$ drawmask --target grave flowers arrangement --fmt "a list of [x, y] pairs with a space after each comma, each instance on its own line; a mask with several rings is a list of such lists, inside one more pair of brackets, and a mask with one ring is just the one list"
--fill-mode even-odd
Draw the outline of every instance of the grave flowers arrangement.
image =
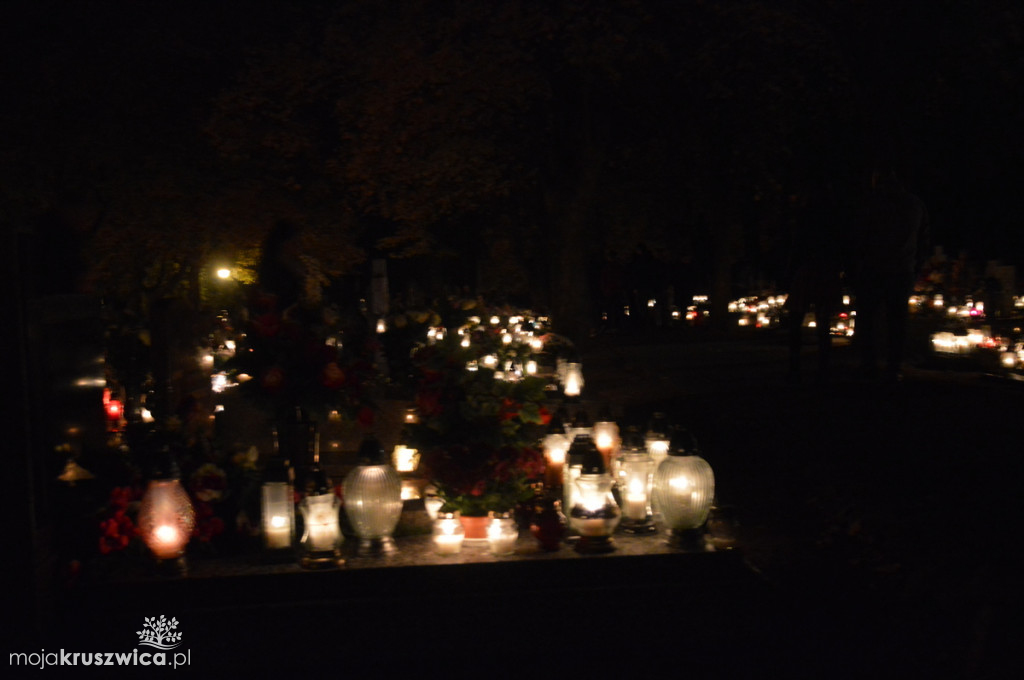
[[545, 380], [529, 376], [519, 376], [496, 370], [480, 360], [481, 353], [491, 354], [493, 350], [479, 337], [468, 348], [453, 334], [432, 344], [417, 348], [412, 357], [418, 378], [414, 399], [419, 421], [406, 425], [405, 436], [409, 444], [422, 452], [421, 465], [444, 503], [444, 511], [458, 511], [467, 517], [486, 516], [489, 511], [509, 511], [534, 496], [534, 484], [544, 477], [544, 458], [534, 444], [537, 440], [536, 431], [551, 419], [543, 405]]

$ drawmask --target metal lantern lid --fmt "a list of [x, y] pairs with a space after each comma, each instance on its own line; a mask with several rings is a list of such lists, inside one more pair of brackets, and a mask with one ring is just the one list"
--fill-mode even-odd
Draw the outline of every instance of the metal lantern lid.
[[673, 456], [685, 456], [698, 455], [699, 449], [696, 439], [688, 429], [684, 428], [676, 428], [672, 434], [668, 455]]
[[556, 416], [551, 418], [549, 426], [547, 430], [547, 434], [567, 434], [565, 429], [561, 418], [557, 417], [557, 413]]
[[334, 493], [334, 488], [325, 470], [318, 464], [314, 464], [306, 470], [304, 477], [304, 496], [318, 496]]
[[572, 422], [572, 426], [574, 429], [591, 428], [592, 424], [588, 415], [585, 411], [581, 409], [575, 415]]
[[359, 448], [357, 456], [360, 465], [382, 465], [387, 463], [387, 456], [380, 441], [373, 436], [369, 436], [364, 439]]
[[176, 447], [167, 435], [155, 435], [150, 444], [148, 467], [148, 478], [152, 480], [163, 480], [180, 479], [180, 469], [177, 462]]
[[596, 445], [589, 433], [583, 433], [574, 438], [567, 452], [567, 464], [571, 466], [581, 464], [583, 460], [585, 453], [591, 450], [598, 452]]
[[586, 475], [605, 474], [607, 470], [604, 457], [591, 440], [588, 447], [582, 452], [581, 469], [581, 474]]

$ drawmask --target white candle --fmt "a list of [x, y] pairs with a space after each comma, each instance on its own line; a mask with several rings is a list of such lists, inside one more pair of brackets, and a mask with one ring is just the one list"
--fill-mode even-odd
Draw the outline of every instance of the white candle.
[[273, 549], [288, 548], [291, 544], [291, 528], [287, 517], [280, 515], [275, 515], [270, 518], [269, 524], [265, 527], [266, 547]]
[[643, 494], [627, 494], [624, 501], [623, 513], [627, 519], [638, 520], [644, 520], [647, 516], [647, 509], [646, 496]]
[[463, 535], [453, 535], [439, 534], [434, 536], [434, 542], [436, 550], [438, 554], [447, 555], [456, 554], [460, 552], [463, 541]]

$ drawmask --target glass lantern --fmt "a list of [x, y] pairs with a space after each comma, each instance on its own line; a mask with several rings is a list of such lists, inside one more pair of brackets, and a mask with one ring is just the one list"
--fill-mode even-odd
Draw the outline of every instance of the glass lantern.
[[489, 512], [489, 520], [487, 530], [487, 538], [491, 553], [497, 556], [509, 555], [514, 553], [518, 535], [518, 528], [511, 512], [493, 512]]
[[321, 569], [343, 565], [340, 548], [344, 539], [340, 525], [340, 503], [327, 476], [316, 463], [309, 471], [307, 479], [307, 491], [299, 504], [304, 530], [300, 541], [301, 549], [300, 566], [309, 569]]
[[562, 475], [570, 442], [560, 421], [556, 418], [552, 418], [548, 431], [541, 444], [546, 463], [545, 484], [550, 489], [561, 488], [563, 484]]
[[603, 457], [591, 441], [582, 455], [583, 457], [579, 475], [575, 483], [576, 490], [569, 514], [569, 521], [571, 526], [579, 536], [576, 546], [577, 551], [583, 553], [602, 553], [616, 550], [612, 540], [612, 535], [621, 518], [621, 512], [612, 493], [613, 480], [606, 470]]
[[581, 394], [584, 384], [582, 369], [582, 365], [579, 363], [570, 362], [565, 365], [563, 384], [563, 392], [566, 397], [571, 399], [578, 398]]
[[679, 430], [673, 437], [669, 453], [656, 469], [653, 485], [653, 500], [661, 521], [669, 531], [669, 542], [680, 547], [698, 547], [702, 546], [701, 529], [707, 519], [714, 496], [714, 476], [710, 465], [699, 454], [692, 436], [686, 430]]
[[423, 499], [424, 507], [429, 517], [432, 521], [436, 520], [439, 516], [441, 508], [444, 506], [444, 501], [437, 493], [437, 488], [433, 485], [427, 485], [423, 492]]
[[417, 449], [408, 447], [403, 443], [399, 443], [395, 447], [392, 453], [392, 460], [395, 470], [400, 473], [414, 473], [418, 467], [420, 459], [420, 454]]
[[465, 535], [465, 530], [460, 519], [460, 513], [456, 511], [439, 513], [433, 523], [433, 540], [436, 552], [441, 555], [449, 555], [458, 554], [461, 550]]
[[269, 553], [286, 552], [292, 548], [295, 525], [294, 472], [288, 460], [278, 450], [269, 460], [264, 473], [264, 478], [261, 490], [261, 506], [264, 546]]
[[566, 434], [571, 445], [575, 438], [585, 434], [589, 437], [593, 437], [593, 430], [591, 421], [587, 413], [583, 410], [580, 410], [575, 413], [570, 425], [566, 429]]
[[359, 464], [348, 473], [343, 484], [343, 493], [345, 500], [345, 511], [353, 530], [360, 540], [359, 549], [360, 554], [377, 554], [390, 553], [396, 550], [393, 534], [402, 513], [403, 505], [400, 477], [393, 467], [387, 464], [385, 454], [378, 440], [369, 436], [362, 444], [359, 451]]
[[195, 525], [194, 509], [188, 496], [181, 484], [179, 470], [169, 445], [164, 445], [157, 450], [153, 459], [149, 482], [140, 504], [137, 521], [139, 532], [143, 540], [160, 565], [169, 564], [171, 569], [185, 573], [184, 553]]
[[647, 450], [653, 458], [656, 465], [661, 463], [668, 454], [670, 443], [670, 429], [665, 413], [657, 412], [653, 416], [649, 424], [645, 437], [645, 441]]
[[612, 419], [611, 414], [607, 412], [602, 412], [594, 424], [592, 429], [594, 441], [598, 449], [605, 456], [606, 466], [610, 466], [611, 462], [618, 451], [621, 443], [620, 432], [618, 425]]
[[[572, 508], [574, 504], [578, 491], [576, 483], [581, 473], [585, 455], [591, 451], [600, 455], [589, 434], [585, 433], [574, 438], [567, 452], [566, 463], [563, 467], [563, 492], [563, 508]], [[570, 523], [570, 532], [575, 533], [575, 527]]]
[[622, 530], [628, 533], [639, 534], [651, 533], [656, 531], [651, 503], [651, 491], [654, 472], [656, 467], [653, 459], [645, 449], [640, 447], [629, 447], [618, 456], [615, 474], [622, 512]]

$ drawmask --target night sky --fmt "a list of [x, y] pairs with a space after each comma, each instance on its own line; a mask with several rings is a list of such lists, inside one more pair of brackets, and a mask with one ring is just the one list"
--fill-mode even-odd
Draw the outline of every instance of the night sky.
[[[5, 5], [5, 126], [9, 145], [3, 154], [6, 211], [11, 221], [24, 221], [65, 201], [103, 204], [116, 213], [123, 201], [92, 198], [101, 194], [118, 195], [120, 186], [139, 192], [145, 175], [172, 175], [214, 157], [203, 131], [211, 118], [216, 97], [236, 84], [252, 53], [294, 41], [316, 51], [335, 3], [251, 2], [218, 3], [60, 2], [16, 1]], [[1017, 209], [1024, 178], [1024, 94], [1022, 88], [1024, 21], [1020, 8], [1013, 2], [956, 3], [808, 2], [793, 1], [780, 3], [716, 3], [732, 10], [748, 30], [770, 6], [788, 13], [782, 29], [810, 24], [830, 41], [844, 70], [845, 85], [857, 110], [858, 130], [836, 144], [846, 148], [865, 144], [893, 152], [910, 186], [929, 206], [935, 242], [953, 256], [965, 248], [971, 257], [1024, 265], [1024, 235]], [[690, 92], [655, 95], [659, 78], [667, 89], [687, 78], [665, 70], [634, 90], [635, 97], [652, 96], [644, 111], [689, 102], [693, 110], [701, 108]], [[671, 27], [646, 25], [622, 27], [618, 35], [630, 49], [652, 44], [673, 45]], [[742, 30], [718, 43], [717, 64], [730, 64], [730, 50], [736, 50], [736, 64], [746, 59]], [[800, 84], [809, 94], [834, 84], [814, 81], [820, 75], [811, 63], [786, 65], [805, 76]], [[633, 148], [625, 136], [614, 143], [635, 157], [646, 153], [642, 139]], [[618, 3], [661, 11], [665, 3]], [[607, 117], [618, 122], [628, 109], [618, 105]], [[125, 168], [139, 168], [129, 185], [124, 185]], [[692, 44], [694, 36], [680, 31], [680, 40]], [[353, 36], [361, 37], [362, 26], [349, 26]], [[843, 136], [849, 128], [836, 126], [832, 134]], [[736, 75], [727, 71], [721, 76], [728, 85]], [[694, 3], [702, 11], [712, 3]], [[713, 22], [699, 25], [715, 31]]]

